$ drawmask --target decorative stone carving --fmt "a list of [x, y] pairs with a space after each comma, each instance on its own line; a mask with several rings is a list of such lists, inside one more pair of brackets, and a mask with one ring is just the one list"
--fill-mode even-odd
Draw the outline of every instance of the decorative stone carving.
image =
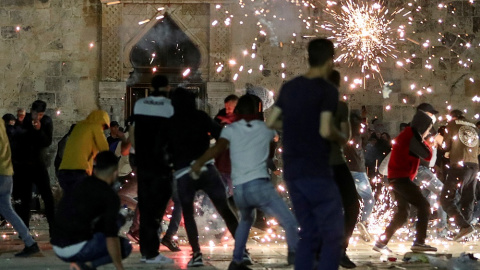
[[122, 71], [121, 58], [122, 54], [120, 40], [119, 31], [121, 23], [122, 5], [112, 5], [110, 6], [104, 5], [102, 9], [102, 80], [107, 81], [120, 81], [122, 77]]

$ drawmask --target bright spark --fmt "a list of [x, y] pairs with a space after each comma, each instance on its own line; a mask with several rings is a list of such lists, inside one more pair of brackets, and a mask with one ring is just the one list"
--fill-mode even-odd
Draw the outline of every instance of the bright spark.
[[363, 2], [357, 3], [352, 0], [346, 0], [340, 5], [341, 9], [340, 13], [327, 7], [327, 11], [333, 18], [334, 22], [329, 23], [324, 27], [330, 30], [334, 34], [330, 39], [334, 39], [341, 54], [336, 59], [336, 61], [341, 61], [351, 66], [359, 64], [363, 73], [367, 70], [379, 71], [378, 65], [384, 62], [387, 57], [397, 59], [395, 47], [396, 43], [394, 35], [395, 31], [391, 30], [391, 26], [395, 12], [391, 13], [384, 7], [382, 2], [372, 4], [368, 2]]

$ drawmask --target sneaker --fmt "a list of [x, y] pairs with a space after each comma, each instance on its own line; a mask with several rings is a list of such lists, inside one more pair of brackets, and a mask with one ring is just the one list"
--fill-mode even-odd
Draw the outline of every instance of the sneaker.
[[459, 232], [453, 239], [454, 241], [458, 241], [469, 236], [475, 232], [474, 228], [471, 226], [467, 226], [469, 227], [461, 228]]
[[31, 256], [40, 252], [40, 250], [37, 243], [34, 243], [34, 244], [28, 247], [26, 247], [20, 252], [16, 254], [15, 253], [15, 257], [27, 257]]
[[252, 268], [251, 268], [246, 265], [242, 263], [239, 263], [232, 261], [229, 266], [228, 269], [229, 270], [252, 270]]
[[253, 261], [250, 256], [250, 254], [246, 249], [245, 251], [242, 259], [242, 261], [243, 259], [242, 264], [247, 265], [253, 265]]
[[287, 261], [287, 265], [294, 265], [295, 261], [295, 252], [288, 252]]
[[356, 267], [356, 264], [350, 260], [347, 254], [345, 252], [341, 258], [340, 262], [340, 266], [344, 268], [351, 269]]
[[187, 267], [197, 267], [204, 266], [203, 262], [202, 253], [200, 252], [196, 252], [192, 254], [192, 257], [190, 261], [188, 262]]
[[366, 242], [370, 242], [372, 239], [372, 237], [368, 231], [366, 225], [365, 226], [364, 222], [358, 222], [357, 224], [357, 228], [359, 231], [363, 240]]
[[174, 262], [174, 260], [165, 256], [161, 254], [159, 254], [155, 257], [151, 258], [150, 259], [146, 258], [145, 263], [150, 264], [173, 264]]
[[436, 252], [437, 250], [438, 249], [429, 245], [417, 243], [414, 243], [411, 248], [412, 251], [415, 252], [420, 252], [431, 251]]
[[167, 247], [170, 251], [174, 252], [178, 252], [182, 250], [179, 248], [178, 243], [177, 241], [170, 238], [168, 238], [164, 237], [160, 243]]
[[127, 238], [132, 242], [135, 243], [139, 243], [139, 236], [138, 232], [136, 233], [129, 230], [126, 234]]
[[387, 255], [393, 253], [393, 251], [388, 248], [386, 244], [383, 244], [379, 242], [376, 242], [373, 248], [373, 250], [381, 253]]

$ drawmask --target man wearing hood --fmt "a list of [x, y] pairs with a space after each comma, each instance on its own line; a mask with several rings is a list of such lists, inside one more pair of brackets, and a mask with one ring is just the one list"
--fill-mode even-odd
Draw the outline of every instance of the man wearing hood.
[[71, 133], [67, 141], [57, 176], [65, 197], [70, 195], [76, 185], [92, 174], [93, 166], [93, 161], [98, 153], [104, 151], [108, 151], [109, 147], [103, 131], [109, 128], [110, 119], [106, 111], [96, 110], [90, 113], [86, 119], [76, 124]]
[[388, 178], [392, 192], [397, 203], [397, 208], [390, 223], [373, 248], [373, 250], [384, 253], [392, 253], [387, 245], [394, 233], [407, 221], [410, 204], [416, 207], [418, 211], [417, 217], [415, 242], [411, 248], [412, 251], [437, 251], [436, 248], [425, 244], [430, 205], [418, 186], [413, 182], [420, 164], [420, 158], [429, 161], [432, 156], [432, 150], [424, 141], [433, 125], [433, 114], [427, 111], [417, 110], [409, 127], [407, 127], [398, 135], [392, 148], [390, 160], [388, 164]]
[[214, 121], [204, 112], [197, 109], [196, 107], [194, 94], [183, 88], [178, 88], [173, 92], [172, 102], [175, 113], [171, 120], [171, 126], [169, 131], [172, 153], [172, 159], [174, 167], [178, 193], [181, 202], [186, 230], [189, 242], [192, 248], [193, 256], [186, 266], [191, 267], [203, 266], [203, 257], [200, 249], [198, 229], [194, 217], [194, 201], [195, 195], [198, 190], [203, 190], [209, 197], [219, 213], [224, 220], [231, 234], [234, 235], [238, 225], [237, 219], [227, 204], [227, 198], [223, 182], [212, 160], [206, 163], [205, 168], [206, 171], [200, 175], [199, 179], [194, 180], [189, 173], [191, 163], [203, 155], [210, 145], [210, 135], [218, 140], [221, 130], [221, 126]]

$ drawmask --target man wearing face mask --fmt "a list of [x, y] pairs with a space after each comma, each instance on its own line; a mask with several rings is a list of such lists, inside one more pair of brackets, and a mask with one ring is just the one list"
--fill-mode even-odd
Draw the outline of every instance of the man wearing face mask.
[[[472, 217], [475, 199], [476, 177], [479, 168], [478, 161], [478, 151], [479, 143], [478, 130], [474, 124], [467, 121], [460, 110], [453, 110], [449, 115], [453, 118], [447, 125], [446, 129], [444, 150], [449, 152], [450, 166], [448, 173], [440, 199], [442, 206], [449, 216], [454, 218], [456, 223], [460, 228], [459, 232], [453, 240], [457, 241], [472, 234], [475, 230], [469, 223]], [[460, 208], [455, 204], [455, 196], [458, 186], [461, 197], [459, 202]]]
[[410, 249], [413, 251], [437, 251], [436, 248], [425, 244], [429, 213], [429, 203], [423, 195], [420, 189], [413, 181], [416, 175], [421, 159], [429, 161], [432, 156], [432, 150], [424, 140], [429, 133], [433, 125], [433, 116], [435, 111], [430, 104], [431, 110], [426, 111], [418, 110], [414, 116], [410, 126], [405, 128], [398, 136], [395, 140], [388, 165], [388, 178], [392, 192], [397, 203], [397, 207], [392, 220], [373, 248], [376, 251], [384, 253], [392, 253], [387, 245], [394, 233], [407, 221], [410, 204], [417, 208], [418, 212], [418, 220], [416, 224], [416, 232], [415, 241]]

